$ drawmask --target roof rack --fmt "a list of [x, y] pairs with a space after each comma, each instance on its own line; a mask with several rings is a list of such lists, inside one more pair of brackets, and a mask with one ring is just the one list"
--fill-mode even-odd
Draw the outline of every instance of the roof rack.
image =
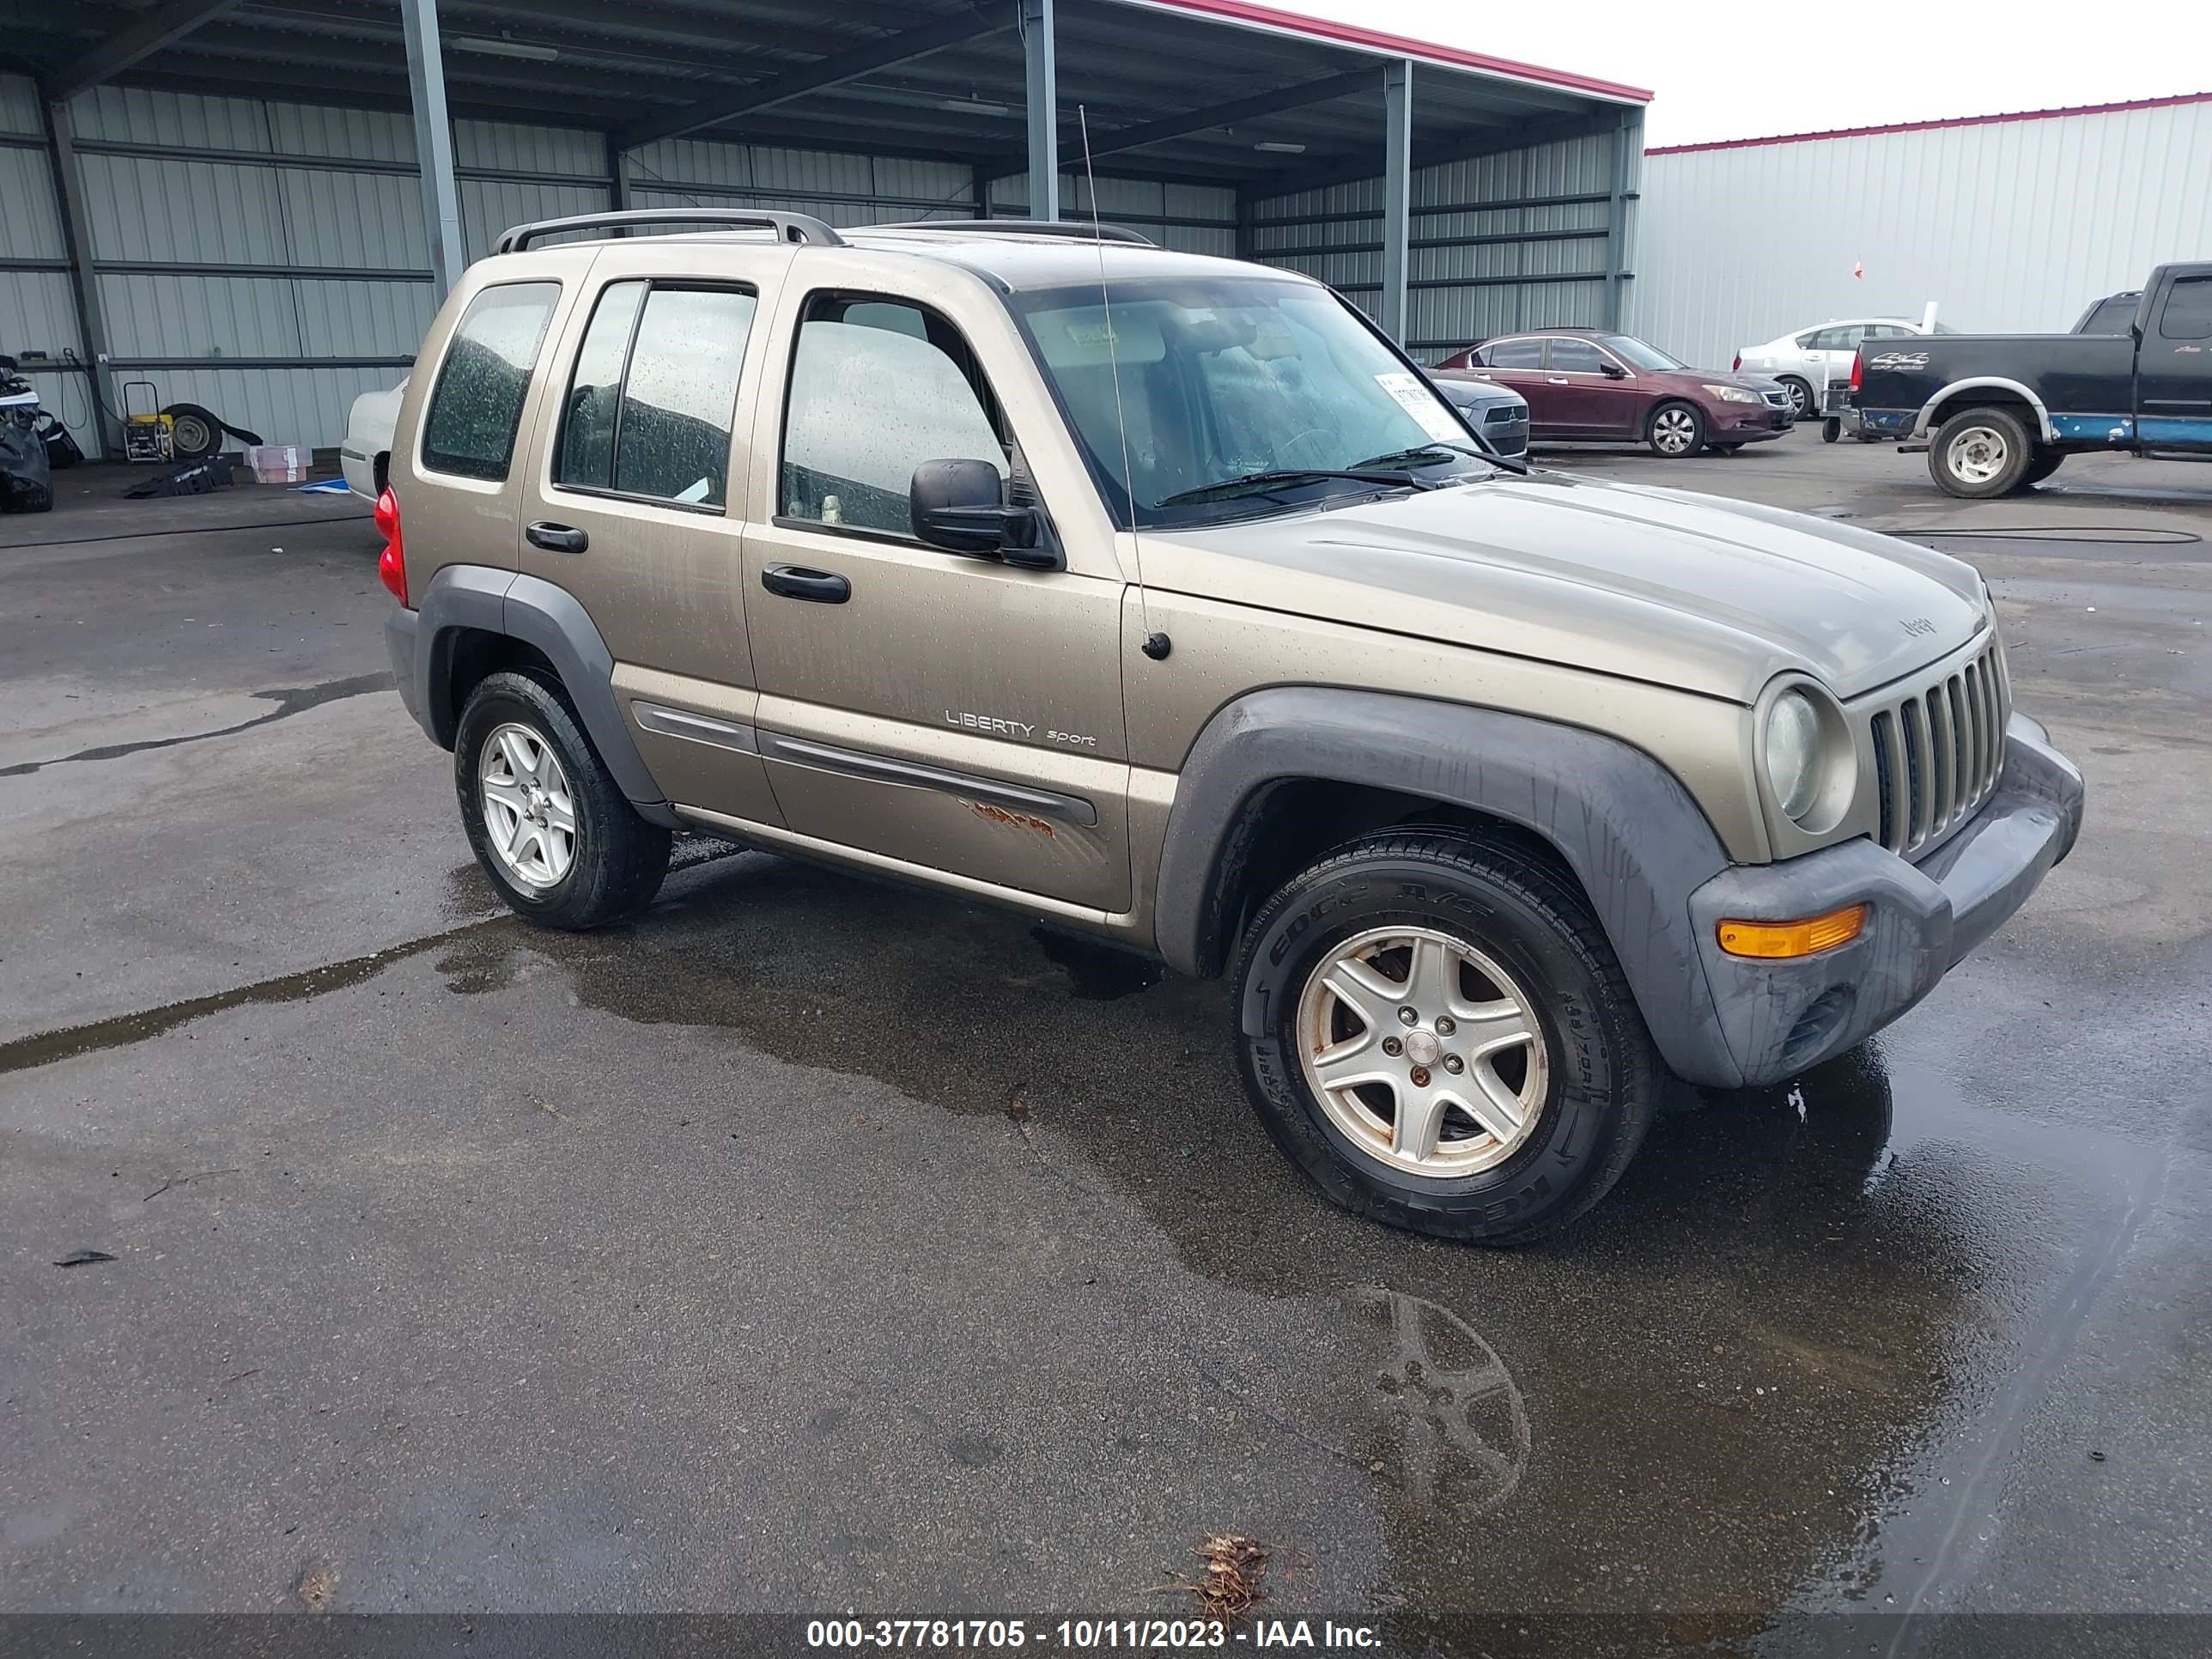
[[781, 212], [739, 211], [691, 208], [667, 208], [597, 213], [540, 221], [512, 227], [501, 234], [493, 247], [495, 253], [520, 252], [545, 237], [572, 232], [652, 225], [671, 225], [773, 230], [781, 240], [829, 246], [845, 246], [844, 239], [823, 222], [810, 215]]
[[1091, 224], [1079, 222], [1009, 218], [926, 220], [866, 226], [866, 232], [918, 230], [942, 231], [962, 234], [1002, 234], [1055, 236], [1082, 240], [1101, 240], [1147, 246], [1158, 246], [1151, 239], [1126, 227], [1110, 223]]

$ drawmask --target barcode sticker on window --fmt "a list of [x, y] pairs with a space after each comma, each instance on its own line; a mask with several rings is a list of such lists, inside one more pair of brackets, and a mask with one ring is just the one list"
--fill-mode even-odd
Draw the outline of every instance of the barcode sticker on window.
[[1415, 419], [1428, 437], [1442, 441], [1465, 441], [1464, 430], [1443, 405], [1442, 401], [1415, 374], [1401, 371], [1379, 373], [1374, 377], [1378, 384]]

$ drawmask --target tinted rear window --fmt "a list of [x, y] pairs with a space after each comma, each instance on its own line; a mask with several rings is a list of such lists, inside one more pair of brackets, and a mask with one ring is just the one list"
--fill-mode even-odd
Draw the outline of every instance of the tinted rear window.
[[1483, 349], [1480, 355], [1482, 362], [1490, 367], [1513, 368], [1534, 368], [1541, 366], [1544, 346], [1542, 339], [1524, 339], [1501, 342]]
[[422, 465], [431, 470], [487, 481], [503, 481], [508, 473], [521, 410], [546, 327], [561, 289], [557, 283], [498, 285], [484, 290], [471, 302], [453, 335], [431, 396], [422, 444]]

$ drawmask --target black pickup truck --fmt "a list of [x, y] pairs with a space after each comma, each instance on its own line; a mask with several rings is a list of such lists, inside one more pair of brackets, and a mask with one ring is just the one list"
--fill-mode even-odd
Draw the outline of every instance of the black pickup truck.
[[1869, 434], [1899, 435], [1905, 453], [1927, 453], [1935, 483], [1953, 495], [1976, 498], [2004, 495], [2048, 477], [2069, 454], [2113, 450], [2164, 459], [2212, 459], [2212, 262], [2160, 265], [2146, 283], [2129, 331], [2113, 334], [1984, 336], [1936, 334], [1904, 342], [1869, 342], [1853, 364], [1851, 399]]

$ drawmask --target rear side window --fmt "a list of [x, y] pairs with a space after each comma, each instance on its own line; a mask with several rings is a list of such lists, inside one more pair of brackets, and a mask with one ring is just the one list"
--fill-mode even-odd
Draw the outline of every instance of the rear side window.
[[552, 475], [556, 485], [709, 507], [726, 504], [728, 456], [740, 368], [757, 305], [755, 295], [734, 289], [660, 286], [641, 281], [611, 284], [601, 295], [578, 355], [563, 411]]
[[422, 442], [422, 464], [429, 470], [490, 482], [502, 482], [507, 476], [521, 412], [538, 352], [561, 289], [557, 283], [504, 284], [486, 289], [472, 301], [453, 336], [431, 395]]
[[1536, 368], [1541, 367], [1544, 346], [1542, 339], [1523, 339], [1502, 342], [1482, 349], [1481, 360], [1487, 367], [1507, 368]]
[[2212, 337], [2212, 276], [2190, 276], [2177, 279], [2171, 287], [2160, 317], [2160, 335], [2166, 339], [2199, 340]]

